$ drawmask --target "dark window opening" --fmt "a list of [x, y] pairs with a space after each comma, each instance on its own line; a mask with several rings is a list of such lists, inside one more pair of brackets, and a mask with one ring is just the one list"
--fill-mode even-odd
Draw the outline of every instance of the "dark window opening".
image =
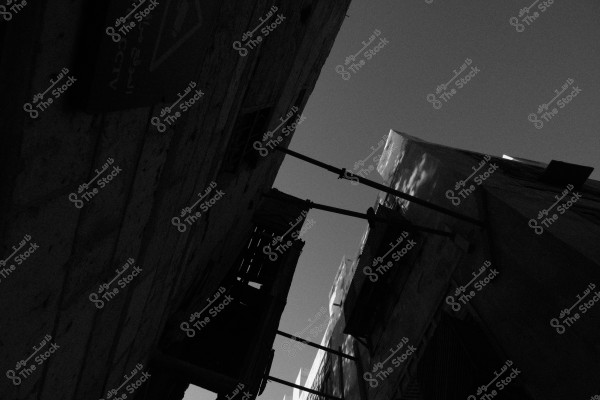
[[312, 5], [311, 5], [304, 7], [301, 11], [300, 17], [300, 21], [303, 25], [306, 24], [309, 18], [312, 13]]
[[224, 161], [221, 169], [225, 172], [235, 173], [238, 172], [240, 166], [244, 161], [247, 166], [253, 169], [257, 166], [260, 155], [258, 150], [253, 147], [254, 141], [262, 141], [262, 138], [268, 128], [268, 124], [272, 113], [272, 107], [267, 107], [251, 112], [239, 116], [234, 126], [233, 131]]

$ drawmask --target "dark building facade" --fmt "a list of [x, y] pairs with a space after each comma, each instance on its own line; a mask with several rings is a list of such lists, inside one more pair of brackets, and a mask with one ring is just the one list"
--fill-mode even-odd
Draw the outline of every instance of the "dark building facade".
[[[350, 359], [320, 350], [305, 386], [321, 391], [330, 398], [388, 400], [590, 399], [600, 393], [600, 246], [600, 182], [588, 179], [592, 168], [556, 161], [546, 164], [506, 156], [496, 157], [429, 143], [403, 133], [391, 131], [377, 169], [388, 186], [476, 220], [470, 221], [435, 211], [392, 194], [380, 193], [374, 214], [449, 232], [450, 236], [421, 232], [406, 232], [400, 224], [370, 221], [356, 261], [342, 264], [332, 291], [340, 304], [321, 344], [356, 358]], [[327, 398], [304, 392], [298, 398]]]
[[[350, 1], [247, 2], [149, 0], [136, 2], [20, 2], [9, 7], [0, 30], [0, 93], [0, 265], [0, 398], [4, 400], [139, 399], [180, 400], [190, 381], [225, 396], [241, 383], [253, 398], [263, 389], [272, 356], [271, 347], [303, 241], [295, 241], [274, 259], [265, 260], [264, 244], [286, 231], [290, 222], [304, 220], [306, 208], [265, 199], [284, 157], [269, 142], [287, 146], [347, 11]], [[286, 135], [277, 129], [285, 118]]]

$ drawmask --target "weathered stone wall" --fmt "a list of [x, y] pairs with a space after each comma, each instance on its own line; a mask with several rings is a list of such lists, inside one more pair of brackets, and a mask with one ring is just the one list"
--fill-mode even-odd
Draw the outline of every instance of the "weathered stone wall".
[[[439, 325], [443, 314], [455, 319], [459, 325], [469, 320], [478, 327], [469, 333], [482, 336], [472, 342], [473, 337], [463, 337], [464, 343], [445, 343], [446, 347], [465, 345], [470, 352], [490, 353], [481, 358], [494, 365], [488, 370], [480, 366], [476, 380], [469, 376], [472, 385], [486, 385], [509, 358], [521, 373], [499, 398], [516, 398], [524, 392], [536, 399], [586, 398], [598, 390], [600, 305], [595, 305], [562, 333], [549, 324], [562, 310], [571, 306], [592, 281], [600, 288], [598, 239], [600, 235], [600, 184], [591, 180], [576, 191], [583, 196], [548, 229], [539, 236], [528, 224], [528, 220], [553, 204], [564, 187], [540, 182], [543, 168], [492, 157], [484, 165], [479, 163], [485, 156], [416, 140], [407, 142], [391, 186], [451, 210], [485, 222], [485, 231], [470, 223], [391, 196], [386, 197], [388, 205], [417, 225], [452, 231], [459, 235], [454, 239], [425, 233], [415, 235], [417, 245], [381, 277], [374, 292], [362, 291], [362, 297], [351, 300], [362, 317], [361, 332], [368, 332], [358, 345], [363, 371], [371, 374], [365, 381], [370, 399], [420, 398], [416, 384], [418, 366]], [[383, 239], [381, 223], [369, 230], [369, 244], [358, 259], [355, 281], [365, 280], [362, 285], [377, 285], [357, 274], [363, 274], [363, 267], [388, 250], [391, 242]], [[452, 189], [457, 196], [456, 182], [473, 175], [474, 169], [481, 167], [479, 174], [489, 170], [492, 164], [497, 166], [470, 195], [458, 196], [460, 201], [455, 206], [446, 192]], [[360, 398], [359, 383], [363, 379], [352, 362], [344, 364], [345, 398]], [[465, 291], [473, 297], [464, 304], [454, 292], [471, 281], [485, 261], [491, 262], [485, 273]], [[334, 346], [354, 339], [342, 334], [350, 314], [338, 321], [330, 342]], [[409, 350], [410, 345], [417, 349], [405, 360], [394, 366], [392, 361]], [[328, 384], [337, 387], [336, 370], [320, 371], [321, 377], [331, 372]], [[384, 365], [377, 371], [392, 369], [378, 378], [372, 368], [380, 361]], [[396, 354], [390, 355], [403, 338], [409, 339]], [[446, 359], [447, 366], [459, 368], [459, 360]], [[435, 389], [452, 399], [443, 387]], [[479, 281], [494, 275], [484, 286]], [[452, 375], [443, 373], [438, 382]], [[448, 383], [458, 388], [461, 384], [457, 381]], [[345, 345], [346, 352], [353, 353], [350, 345]], [[358, 293], [359, 287], [352, 287], [353, 293]], [[476, 393], [476, 386], [466, 396]], [[437, 348], [431, 351], [448, 354]], [[481, 289], [473, 288], [479, 282]], [[585, 301], [591, 301], [593, 293]]]
[[[241, 111], [265, 102], [274, 105], [269, 127], [276, 126], [280, 116], [287, 112], [303, 88], [308, 89], [299, 105], [303, 108], [342, 22], [349, 2], [298, 2], [278, 6], [288, 19], [257, 49], [244, 58], [231, 49], [231, 43], [269, 9], [266, 1], [222, 3], [209, 54], [191, 77], [206, 95], [170, 129], [159, 134], [149, 121], [165, 104], [90, 115], [66, 99], [59, 99], [37, 119], [31, 119], [21, 108], [64, 67], [68, 67], [78, 58], [77, 45], [82, 31], [84, 4], [51, 0], [43, 3], [30, 3], [4, 27], [0, 69], [4, 78], [0, 84], [1, 99], [0, 218], [0, 257], [6, 258], [27, 233], [39, 248], [28, 260], [0, 282], [0, 373], [0, 399], [100, 399], [109, 389], [118, 387], [137, 363], [145, 363], [168, 318], [189, 290], [212, 294], [242, 246], [259, 193], [272, 185], [283, 156], [271, 153], [253, 170], [243, 166], [236, 174], [221, 172], [221, 163], [231, 144], [232, 129]], [[170, 221], [195, 200], [213, 179], [226, 195], [183, 234]], [[116, 275], [116, 270], [130, 257], [143, 269], [140, 275], [100, 310], [87, 297]], [[61, 348], [17, 387], [3, 374], [29, 356], [47, 333]], [[90, 180], [109, 157], [123, 171], [80, 210], [67, 198], [81, 184]], [[312, 4], [311, 12], [301, 21], [301, 11]], [[218, 267], [206, 270], [210, 260]]]

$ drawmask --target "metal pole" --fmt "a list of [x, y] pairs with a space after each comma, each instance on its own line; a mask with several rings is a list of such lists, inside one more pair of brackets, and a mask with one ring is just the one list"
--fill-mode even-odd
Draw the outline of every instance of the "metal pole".
[[473, 218], [437, 205], [408, 194], [399, 191], [357, 175], [343, 168], [344, 169], [337, 168], [294, 151], [280, 146], [276, 146], [275, 149], [287, 154], [328, 170], [331, 172], [338, 174], [338, 179], [342, 178], [349, 180], [358, 180], [358, 182], [393, 195], [442, 213], [462, 220], [467, 221], [479, 226], [484, 226], [483, 222]]
[[316, 348], [347, 358], [356, 361], [356, 357], [340, 352], [342, 351], [337, 351], [306, 340], [279, 330], [277, 330], [277, 334], [303, 343]]
[[311, 202], [307, 200], [311, 208], [319, 209], [364, 219], [376, 221], [388, 224], [392, 222], [399, 226], [406, 231], [420, 231], [443, 236], [454, 237], [453, 232], [444, 231], [435, 229], [412, 224], [413, 223], [398, 220], [392, 217], [387, 218], [375, 215], [374, 212], [372, 215], [355, 212], [334, 207]]
[[311, 389], [298, 385], [292, 383], [284, 380], [267, 375], [267, 379], [286, 385], [302, 390], [306, 391], [310, 393], [330, 399], [338, 400], [342, 400], [344, 399], [338, 397], [327, 394]]
[[[455, 234], [452, 232], [444, 231], [426, 227], [419, 226], [406, 221], [401, 221], [393, 217], [383, 217], [375, 215], [374, 212], [362, 213], [357, 212], [334, 207], [316, 203], [309, 200], [303, 200], [291, 198], [285, 200], [308, 204], [308, 207], [350, 216], [371, 221], [376, 221], [388, 224], [393, 223], [407, 231], [420, 231], [447, 237], [454, 238]], [[270, 193], [267, 193], [263, 196], [283, 200], [279, 197]]]

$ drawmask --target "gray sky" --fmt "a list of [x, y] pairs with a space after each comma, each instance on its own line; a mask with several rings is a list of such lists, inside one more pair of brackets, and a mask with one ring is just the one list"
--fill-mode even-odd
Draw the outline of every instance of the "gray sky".
[[[432, 142], [494, 155], [506, 154], [548, 163], [553, 159], [595, 167], [592, 179], [599, 179], [600, 157], [600, 102], [596, 96], [600, 91], [600, 23], [600, 3], [592, 0], [555, 0], [543, 13], [537, 8], [542, 2], [538, 0], [530, 11], [538, 10], [539, 17], [519, 33], [509, 20], [536, 0], [511, 0], [451, 2], [436, 0], [429, 4], [424, 0], [354, 0], [303, 114], [307, 117], [296, 131], [289, 148], [340, 167], [351, 169], [354, 163], [367, 157], [383, 135], [395, 129]], [[279, 329], [292, 333], [304, 329], [322, 306], [328, 307], [328, 294], [342, 256], [355, 257], [366, 224], [364, 220], [311, 210], [308, 217], [317, 223], [304, 234], [305, 243]], [[334, 174], [287, 156], [273, 186], [301, 198], [362, 212], [374, 204], [377, 192], [336, 178]], [[309, 370], [316, 352], [308, 348], [293, 358], [279, 349], [279, 338], [275, 344], [276, 354], [270, 374], [294, 382], [300, 368]], [[359, 51], [377, 28], [381, 33], [370, 49], [384, 37], [388, 43], [346, 81], [335, 70], [336, 65], [343, 65], [346, 57]], [[480, 70], [453, 97], [436, 110], [425, 96], [436, 93], [438, 85], [450, 81], [468, 57], [471, 61], [469, 68], [455, 79], [460, 81], [474, 66]], [[548, 120], [540, 130], [527, 118], [542, 104], [550, 102], [569, 78], [574, 81], [547, 109], [557, 107], [558, 113]], [[268, 384], [260, 400], [281, 400], [284, 394], [291, 395], [292, 389], [273, 382]], [[561, 109], [556, 103], [573, 91], [579, 93]], [[185, 400], [211, 400], [191, 390]], [[374, 171], [367, 177], [381, 182], [379, 175]]]

